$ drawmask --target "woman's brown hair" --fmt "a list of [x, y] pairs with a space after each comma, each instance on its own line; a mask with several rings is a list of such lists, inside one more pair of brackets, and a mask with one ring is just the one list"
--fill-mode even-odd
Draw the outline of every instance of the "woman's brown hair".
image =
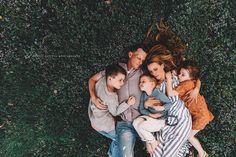
[[165, 71], [169, 71], [175, 69], [175, 67], [180, 65], [183, 60], [183, 56], [185, 49], [186, 51], [186, 46], [182, 41], [170, 28], [167, 23], [162, 20], [158, 24], [152, 25], [149, 27], [145, 41], [146, 44], [150, 47], [147, 58], [147, 63], [145, 64], [149, 64], [153, 62], [158, 62], [158, 64], [166, 63], [165, 64]]
[[176, 69], [176, 65], [175, 65], [173, 56], [172, 55], [164, 46], [160, 45], [157, 45], [151, 48], [154, 50], [151, 52], [158, 52], [157, 54], [153, 54], [150, 58], [147, 59], [147, 65], [151, 64], [152, 63], [158, 63], [160, 65], [164, 64], [164, 71], [166, 72], [171, 71], [175, 69]]

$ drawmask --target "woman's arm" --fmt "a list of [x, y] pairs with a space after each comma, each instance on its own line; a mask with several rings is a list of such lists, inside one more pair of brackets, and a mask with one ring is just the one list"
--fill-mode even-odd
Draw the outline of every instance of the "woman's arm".
[[149, 116], [156, 119], [157, 118], [159, 118], [163, 116], [163, 114], [161, 113], [152, 113], [150, 114], [149, 115]]
[[94, 75], [90, 78], [88, 83], [90, 96], [92, 101], [95, 105], [97, 108], [102, 109], [107, 109], [107, 107], [100, 98], [96, 96], [95, 91], [95, 85], [98, 80], [102, 77], [101, 73], [100, 72]]
[[194, 89], [189, 91], [190, 92], [185, 93], [188, 95], [187, 102], [192, 103], [194, 101], [198, 102], [197, 101], [197, 97], [198, 97], [201, 85], [201, 82], [199, 78], [196, 82], [196, 85]]
[[158, 106], [162, 106], [161, 102], [154, 97], [149, 97], [148, 99], [144, 101], [144, 106], [147, 110], [148, 108], [149, 107]]
[[167, 95], [170, 96], [175, 96], [179, 94], [179, 93], [172, 88], [172, 76], [171, 72], [167, 72], [166, 74], [167, 86]]

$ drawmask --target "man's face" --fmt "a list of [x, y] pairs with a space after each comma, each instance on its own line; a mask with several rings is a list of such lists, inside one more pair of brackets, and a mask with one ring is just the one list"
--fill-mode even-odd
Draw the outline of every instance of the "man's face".
[[129, 52], [129, 62], [131, 63], [131, 67], [135, 69], [138, 69], [143, 63], [147, 55], [143, 50], [142, 48], [138, 48], [137, 51], [133, 52]]
[[120, 73], [118, 73], [115, 77], [111, 77], [111, 82], [112, 86], [116, 89], [120, 89], [124, 84], [125, 75]]
[[180, 82], [186, 81], [187, 80], [191, 80], [191, 78], [188, 70], [186, 69], [181, 68], [180, 73], [178, 76]]

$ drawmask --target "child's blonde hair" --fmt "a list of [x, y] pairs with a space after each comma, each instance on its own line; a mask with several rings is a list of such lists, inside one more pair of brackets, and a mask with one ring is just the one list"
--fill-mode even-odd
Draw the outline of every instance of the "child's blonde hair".
[[156, 87], [158, 83], [158, 80], [153, 76], [149, 73], [145, 73], [141, 75], [140, 78], [140, 79], [145, 76], [149, 78], [150, 81], [154, 82], [155, 86]]

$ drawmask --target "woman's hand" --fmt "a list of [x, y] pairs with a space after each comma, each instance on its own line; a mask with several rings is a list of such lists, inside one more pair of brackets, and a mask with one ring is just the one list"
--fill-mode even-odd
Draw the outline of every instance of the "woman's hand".
[[163, 117], [162, 116], [162, 114], [160, 113], [152, 113], [150, 114], [149, 115], [149, 116], [156, 119], [157, 118]]
[[165, 109], [165, 107], [163, 106], [153, 106], [154, 109], [158, 111], [164, 111]]
[[170, 80], [172, 77], [172, 73], [170, 72], [166, 72], [165, 76], [167, 80]]
[[147, 110], [148, 107], [157, 106], [161, 106], [162, 105], [160, 101], [156, 99], [154, 98], [156, 97], [151, 97], [147, 99], [144, 103], [144, 106]]
[[199, 89], [197, 88], [193, 88], [195, 89], [188, 91], [190, 92], [185, 93], [187, 94], [187, 101], [188, 103], [192, 103], [194, 100], [197, 104], [197, 98], [199, 93]]

